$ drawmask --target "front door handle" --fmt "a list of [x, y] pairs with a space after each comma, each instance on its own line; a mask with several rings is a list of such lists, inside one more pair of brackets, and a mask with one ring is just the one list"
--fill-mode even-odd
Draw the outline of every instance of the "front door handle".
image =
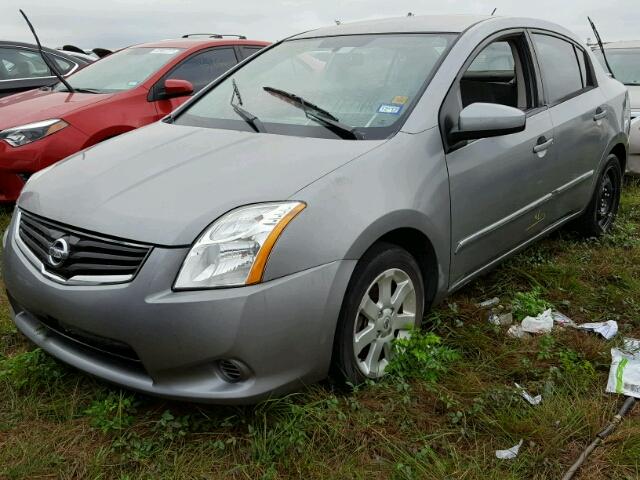
[[545, 151], [553, 144], [554, 140], [555, 139], [551, 138], [547, 140], [546, 137], [540, 137], [538, 140], [537, 144], [533, 147], [533, 152], [537, 154]]
[[598, 121], [604, 119], [607, 115], [607, 110], [601, 107], [598, 107], [593, 118], [594, 121]]

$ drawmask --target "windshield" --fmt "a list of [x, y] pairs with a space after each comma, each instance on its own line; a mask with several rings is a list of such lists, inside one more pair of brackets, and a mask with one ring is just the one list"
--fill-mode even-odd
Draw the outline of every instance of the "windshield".
[[[330, 138], [377, 139], [386, 138], [394, 132], [400, 121], [418, 98], [442, 56], [456, 37], [450, 34], [388, 34], [384, 35], [358, 35], [316, 38], [287, 41], [261, 54], [209, 91], [175, 119], [175, 124], [252, 131], [258, 131], [254, 125], [257, 118], [268, 133]], [[243, 119], [234, 106], [242, 105]], [[345, 136], [345, 129], [353, 131]], [[254, 118], [247, 122], [248, 115]]]
[[[79, 90], [87, 90], [99, 93], [112, 93], [124, 91], [134, 88], [140, 84], [180, 53], [183, 49], [171, 48], [132, 47], [117, 52], [86, 67], [75, 74], [70, 76], [67, 80], [72, 87]], [[56, 91], [66, 91], [66, 87], [62, 84], [57, 84]]]
[[[640, 86], [640, 48], [618, 49], [607, 49], [605, 46], [606, 56], [617, 80], [627, 85], [634, 86]], [[601, 51], [597, 50], [595, 54], [605, 70], [608, 71]]]

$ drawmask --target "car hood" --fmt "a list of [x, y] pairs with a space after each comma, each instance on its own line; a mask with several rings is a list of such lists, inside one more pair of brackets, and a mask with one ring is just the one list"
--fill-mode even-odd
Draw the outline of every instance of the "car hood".
[[114, 94], [96, 94], [53, 92], [49, 90], [42, 90], [36, 89], [0, 98], [0, 130], [12, 127], [54, 118], [63, 118], [72, 112], [105, 101]]
[[631, 106], [632, 110], [636, 111], [640, 111], [640, 86], [628, 86], [629, 96], [630, 94]]
[[90, 148], [37, 174], [27, 183], [18, 202], [20, 208], [72, 226], [129, 240], [159, 245], [174, 246], [191, 244], [207, 225], [231, 209], [256, 202], [285, 200], [313, 181], [379, 145], [385, 141], [358, 141], [309, 138], [172, 125], [159, 122]]

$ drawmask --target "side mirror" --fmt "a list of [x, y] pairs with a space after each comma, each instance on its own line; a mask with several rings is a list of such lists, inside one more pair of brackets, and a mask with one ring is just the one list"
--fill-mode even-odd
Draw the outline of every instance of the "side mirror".
[[461, 141], [499, 136], [520, 132], [524, 130], [526, 126], [526, 116], [523, 111], [515, 108], [499, 104], [487, 103], [473, 103], [462, 110], [459, 115], [458, 124], [449, 134], [450, 141], [454, 143]]
[[192, 83], [188, 81], [179, 79], [167, 79], [164, 83], [164, 87], [163, 98], [166, 99], [179, 97], [191, 95], [194, 90]]

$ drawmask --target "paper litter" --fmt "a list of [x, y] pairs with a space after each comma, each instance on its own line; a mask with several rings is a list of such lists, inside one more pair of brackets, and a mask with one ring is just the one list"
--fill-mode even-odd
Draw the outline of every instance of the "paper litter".
[[498, 459], [513, 459], [517, 457], [519, 450], [523, 443], [523, 439], [522, 438], [518, 444], [506, 450], [498, 450], [494, 453]]
[[529, 403], [534, 406], [540, 404], [542, 400], [542, 396], [541, 395], [537, 395], [534, 397], [529, 394], [524, 388], [517, 383], [515, 383], [516, 388], [519, 390], [521, 396]]

